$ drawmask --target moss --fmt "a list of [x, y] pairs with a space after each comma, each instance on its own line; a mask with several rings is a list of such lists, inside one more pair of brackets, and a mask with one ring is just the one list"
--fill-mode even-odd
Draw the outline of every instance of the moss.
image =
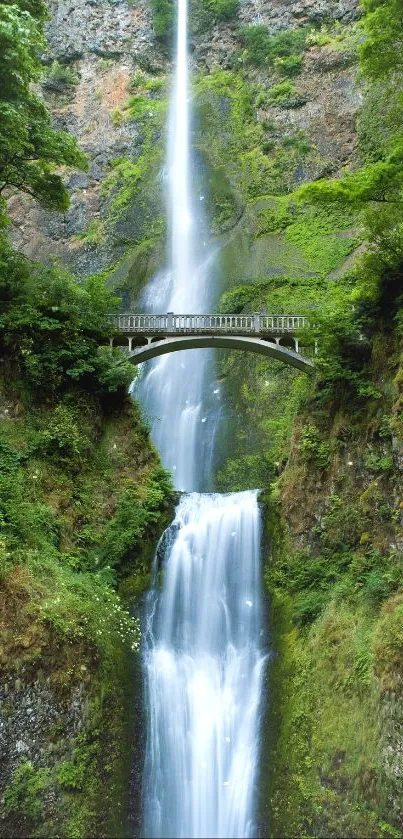
[[374, 671], [380, 682], [383, 691], [392, 691], [399, 695], [403, 694], [402, 674], [403, 670], [403, 594], [398, 594], [384, 604], [376, 630], [373, 641]]
[[103, 193], [109, 197], [110, 211], [106, 225], [108, 232], [125, 244], [143, 244], [146, 239], [162, 239], [165, 231], [164, 210], [164, 198], [159, 173], [162, 167], [165, 148], [165, 124], [167, 111], [166, 82], [165, 76], [151, 78], [144, 73], [139, 73], [132, 79], [131, 90], [135, 93], [124, 108], [124, 120], [129, 123], [135, 122], [140, 134], [139, 152], [134, 160], [130, 158], [119, 158], [113, 161], [110, 176], [102, 183]]
[[74, 237], [77, 241], [85, 242], [86, 244], [93, 245], [99, 245], [103, 242], [105, 235], [104, 227], [104, 223], [99, 219], [95, 219], [89, 226], [86, 230], [79, 233]]
[[[263, 740], [267, 759], [262, 768], [262, 796], [260, 813], [268, 836], [300, 835], [323, 836], [367, 836], [397, 835], [381, 792], [386, 786], [385, 775], [379, 767], [379, 700], [372, 667], [371, 640], [374, 634], [374, 619], [348, 605], [330, 604], [309, 631], [296, 629], [294, 620], [295, 606], [292, 599], [279, 589], [272, 589], [270, 566], [268, 566], [267, 581], [271, 597], [272, 654], [267, 681], [269, 704], [264, 723]], [[279, 530], [273, 514], [269, 522], [274, 558], [287, 549], [283, 530]]]
[[[117, 409], [73, 388], [54, 409], [37, 401], [24, 408], [21, 403], [20, 384], [16, 379], [2, 391], [1, 400], [14, 407], [0, 424], [5, 469], [1, 497], [2, 526], [0, 592], [2, 623], [0, 662], [3, 678], [12, 678], [23, 669], [25, 682], [29, 685], [41, 671], [57, 701], [72, 702], [76, 694], [85, 696], [80, 731], [70, 735], [62, 755], [59, 745], [65, 733], [62, 714], [58, 731], [42, 729], [43, 749], [9, 779], [5, 797], [4, 824], [11, 835], [51, 836], [126, 835], [127, 802], [131, 762], [140, 747], [131, 728], [133, 691], [130, 679], [133, 652], [139, 644], [139, 626], [128, 610], [133, 598], [145, 585], [154, 547], [169, 515], [171, 493], [137, 409], [126, 397]], [[116, 578], [131, 580], [120, 589], [125, 598], [116, 593]], [[10, 705], [9, 716], [18, 711]], [[76, 423], [77, 411], [82, 422]]]

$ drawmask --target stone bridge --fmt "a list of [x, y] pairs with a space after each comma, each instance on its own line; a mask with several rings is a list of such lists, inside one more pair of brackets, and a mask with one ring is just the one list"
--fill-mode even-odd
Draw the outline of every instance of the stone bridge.
[[247, 314], [177, 314], [170, 312], [161, 315], [129, 313], [110, 316], [113, 335], [110, 339], [111, 346], [124, 346], [126, 358], [137, 364], [167, 353], [195, 348], [218, 347], [254, 352], [270, 357], [307, 372], [311, 372], [314, 366], [311, 360], [301, 353], [301, 338], [304, 344], [304, 351], [308, 352], [306, 345], [311, 346], [316, 354], [317, 346], [315, 340], [311, 337], [308, 319], [302, 316], [284, 315], [269, 315], [261, 313]]

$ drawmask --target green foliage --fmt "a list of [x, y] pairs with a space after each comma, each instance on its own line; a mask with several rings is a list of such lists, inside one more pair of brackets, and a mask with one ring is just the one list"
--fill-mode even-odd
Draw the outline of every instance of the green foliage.
[[402, 48], [403, 44], [403, 26], [401, 14], [401, 5], [399, 0], [365, 0], [364, 6], [368, 11], [363, 23], [364, 31], [367, 36], [360, 49], [360, 60], [362, 71], [368, 79], [375, 80], [379, 78], [383, 79], [403, 68]]
[[121, 110], [119, 108], [115, 108], [112, 112], [112, 120], [113, 124], [115, 127], [119, 127], [123, 124], [124, 120], [124, 117]]
[[125, 121], [129, 122], [134, 121], [141, 133], [141, 148], [137, 159], [119, 158], [113, 161], [111, 174], [103, 183], [104, 194], [111, 194], [111, 212], [109, 223], [113, 228], [113, 235], [122, 238], [124, 242], [144, 242], [145, 238], [149, 239], [161, 240], [165, 230], [164, 199], [161, 179], [159, 175], [163, 162], [165, 139], [165, 123], [167, 111], [167, 101], [165, 95], [166, 77], [149, 78], [142, 72], [136, 74], [132, 81], [131, 88], [134, 92], [125, 110]]
[[[246, 483], [250, 486], [261, 488], [266, 487], [274, 477], [275, 471], [274, 464], [268, 453], [264, 452], [263, 453], [244, 455], [237, 458], [228, 457], [222, 469], [216, 474], [216, 482], [218, 490], [222, 490], [226, 492], [238, 492], [244, 490]], [[247, 474], [247, 482], [244, 481]]]
[[42, 86], [50, 90], [58, 92], [62, 92], [66, 89], [73, 87], [78, 84], [79, 78], [76, 72], [69, 67], [61, 64], [57, 61], [53, 61], [48, 72], [44, 77], [42, 81]]
[[41, 598], [33, 602], [31, 607], [39, 621], [50, 627], [58, 642], [76, 643], [82, 640], [96, 649], [106, 662], [113, 653], [113, 649], [123, 644], [128, 645], [134, 650], [138, 649], [140, 636], [139, 621], [133, 618], [123, 606], [117, 594], [111, 587], [111, 580], [107, 573], [77, 573], [59, 563], [53, 558], [40, 556], [33, 552], [26, 555], [26, 567], [33, 577], [38, 594], [42, 594]]
[[8, 785], [4, 791], [4, 801], [5, 811], [7, 815], [14, 814], [22, 815], [27, 818], [30, 822], [36, 822], [41, 816], [43, 812], [43, 795], [50, 786], [50, 771], [47, 769], [36, 769], [30, 761], [24, 761], [19, 765], [15, 771], [12, 783]]
[[58, 404], [54, 410], [51, 419], [46, 428], [39, 437], [38, 448], [40, 452], [56, 461], [71, 467], [79, 468], [83, 458], [90, 453], [91, 441], [82, 429], [82, 414], [76, 406], [72, 407], [66, 404]]
[[295, 87], [291, 82], [285, 81], [271, 87], [268, 93], [268, 104], [278, 104], [283, 103], [287, 101], [293, 97], [295, 93]]
[[172, 0], [151, 0], [151, 8], [153, 19], [153, 24], [155, 35], [158, 41], [165, 44], [170, 42], [172, 40], [175, 20], [175, 6]]
[[86, 764], [82, 761], [78, 761], [70, 760], [62, 762], [57, 771], [57, 779], [60, 785], [66, 789], [76, 791], [74, 790], [83, 791], [84, 789]]
[[277, 71], [282, 75], [289, 77], [293, 77], [297, 76], [301, 73], [303, 62], [302, 56], [298, 55], [291, 55], [283, 58], [279, 58], [275, 60], [275, 67]]
[[99, 344], [106, 341], [111, 333], [107, 314], [116, 309], [117, 299], [106, 289], [103, 278], [91, 278], [80, 286], [65, 271], [55, 268], [46, 269], [31, 263], [10, 249], [4, 239], [0, 244], [0, 263], [4, 271], [0, 285], [2, 308], [0, 319], [0, 348], [10, 357], [28, 386], [39, 390], [45, 386], [49, 399], [53, 399], [70, 384], [74, 382], [96, 393], [120, 393], [125, 390], [133, 376], [132, 368], [122, 362], [119, 354], [99, 350]]
[[313, 200], [323, 203], [341, 202], [344, 206], [349, 205], [360, 208], [368, 202], [399, 204], [402, 187], [402, 148], [399, 144], [390, 155], [387, 160], [369, 164], [355, 173], [347, 175], [343, 178], [331, 180], [322, 179], [314, 183], [305, 185], [299, 190], [298, 197], [304, 200]]
[[304, 456], [309, 460], [313, 460], [319, 469], [325, 469], [329, 467], [331, 460], [331, 449], [329, 443], [323, 440], [319, 430], [313, 425], [307, 425], [302, 429], [301, 436], [301, 450]]
[[113, 566], [118, 565], [126, 557], [128, 552], [141, 545], [142, 540], [150, 527], [158, 523], [161, 506], [169, 493], [171, 484], [166, 472], [161, 469], [152, 474], [147, 484], [139, 490], [136, 482], [129, 484], [119, 499], [114, 515], [107, 528], [104, 537], [101, 555], [101, 562], [107, 562]]
[[380, 680], [382, 689], [388, 691], [397, 691], [400, 695], [402, 691], [401, 675], [403, 663], [403, 608], [402, 595], [400, 594], [384, 605], [376, 630], [373, 641], [374, 668], [377, 676]]
[[388, 452], [380, 453], [371, 449], [369, 449], [366, 454], [364, 460], [366, 468], [370, 471], [377, 472], [389, 472], [393, 467], [393, 460], [392, 455]]
[[203, 3], [206, 13], [211, 16], [216, 20], [221, 21], [226, 21], [230, 20], [236, 16], [239, 8], [239, 0], [203, 0]]
[[100, 219], [96, 219], [91, 222], [87, 230], [84, 231], [77, 234], [76, 238], [80, 241], [87, 243], [89, 245], [100, 245], [104, 240], [105, 236], [104, 225]]
[[309, 31], [306, 37], [306, 42], [307, 46], [324, 46], [330, 43], [332, 39], [332, 35], [327, 25], [322, 25], [320, 29], [313, 29]]
[[242, 27], [240, 34], [244, 48], [243, 58], [246, 64], [257, 66], [275, 67], [279, 72], [285, 75], [297, 75], [301, 67], [303, 53], [305, 49], [307, 30], [303, 27], [283, 31], [275, 35], [270, 35], [265, 24]]
[[24, 191], [38, 199], [47, 207], [64, 211], [68, 205], [68, 196], [60, 176], [54, 173], [55, 165], [64, 165], [84, 167], [85, 159], [78, 149], [75, 139], [65, 132], [54, 130], [44, 102], [33, 92], [32, 83], [39, 81], [41, 70], [39, 55], [44, 51], [43, 28], [43, 8], [39, 3], [36, 8], [32, 5], [31, 12], [16, 5], [0, 4], [0, 52], [2, 56], [0, 75], [0, 196], [8, 187]]

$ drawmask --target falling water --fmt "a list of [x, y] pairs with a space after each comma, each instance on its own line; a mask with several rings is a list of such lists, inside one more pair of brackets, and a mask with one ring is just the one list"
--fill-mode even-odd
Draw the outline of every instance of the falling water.
[[[205, 837], [245, 837], [254, 836], [254, 790], [258, 752], [258, 714], [261, 678], [263, 668], [261, 598], [259, 563], [260, 523], [256, 491], [224, 495], [191, 493], [182, 496], [174, 521], [163, 538], [164, 585], [160, 593], [156, 583], [148, 596], [144, 655], [147, 699], [147, 741], [143, 783], [144, 835], [148, 837]], [[168, 205], [171, 251], [169, 268], [153, 279], [142, 301], [147, 311], [202, 312], [208, 310], [214, 253], [196, 240], [200, 222], [190, 195], [191, 163], [189, 148], [189, 98], [187, 44], [187, 1], [179, 0], [176, 73], [171, 103], [167, 167], [169, 200]], [[204, 490], [213, 455], [212, 427], [207, 406], [209, 394], [219, 392], [209, 377], [210, 352], [193, 350], [165, 356], [152, 363], [136, 390], [153, 423], [153, 435], [166, 467], [172, 470], [178, 490]]]
[[[200, 210], [196, 212], [190, 191], [189, 94], [187, 48], [187, 0], [179, 0], [178, 11], [177, 54], [176, 71], [171, 102], [167, 157], [169, 238], [170, 242], [170, 263], [167, 269], [155, 277], [144, 294], [142, 302], [146, 312], [200, 313], [208, 311], [210, 303], [212, 266], [214, 262], [214, 251], [208, 247], [205, 237], [200, 243]], [[150, 372], [138, 383], [137, 392], [148, 414], [153, 419], [153, 438], [160, 452], [165, 466], [173, 472], [178, 490], [191, 490], [209, 485], [203, 469], [209, 444], [209, 431], [203, 407], [203, 393], [206, 386], [206, 372], [211, 355], [208, 350], [190, 351], [161, 357], [152, 364]]]
[[151, 837], [245, 837], [253, 835], [253, 796], [258, 747], [257, 719], [263, 658], [260, 646], [261, 609], [259, 575], [259, 511], [255, 491], [226, 495], [202, 495], [194, 493], [182, 497], [172, 529], [172, 544], [167, 548], [164, 590], [159, 597], [155, 591], [150, 596], [146, 662], [148, 687], [149, 736], [145, 772], [145, 834]]

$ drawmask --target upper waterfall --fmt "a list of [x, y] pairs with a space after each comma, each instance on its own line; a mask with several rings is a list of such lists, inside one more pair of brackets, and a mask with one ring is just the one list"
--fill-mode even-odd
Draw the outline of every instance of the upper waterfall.
[[[187, 0], [179, 0], [176, 52], [176, 65], [170, 106], [167, 151], [167, 200], [169, 243], [168, 265], [152, 281], [146, 290], [142, 301], [147, 311], [154, 312], [168, 311], [179, 312], [183, 311], [206, 312], [211, 304], [211, 277], [214, 261], [214, 253], [207, 241], [200, 242], [200, 212], [195, 210], [196, 203], [192, 188], [191, 145], [190, 141], [191, 123], [187, 36]], [[216, 423], [216, 413], [202, 406], [217, 401], [217, 393], [213, 397], [214, 383], [206, 384], [206, 371], [211, 357], [210, 350], [203, 350], [196, 354], [191, 351], [172, 357], [164, 356], [152, 364], [135, 388], [151, 420], [153, 437], [166, 467], [172, 471], [178, 490], [202, 490], [207, 489]], [[169, 405], [169, 419], [164, 420]], [[206, 399], [206, 387], [210, 392]]]
[[173, 286], [170, 301], [172, 311], [179, 311], [179, 307], [186, 304], [196, 311], [198, 302], [194, 296], [197, 292], [190, 280], [194, 268], [192, 257], [193, 218], [190, 188], [190, 154], [189, 87], [189, 80], [187, 46], [187, 0], [180, 0], [178, 7], [177, 42], [176, 54], [177, 59], [169, 127], [168, 150], [169, 212], [171, 254], [171, 265], [173, 277]]

